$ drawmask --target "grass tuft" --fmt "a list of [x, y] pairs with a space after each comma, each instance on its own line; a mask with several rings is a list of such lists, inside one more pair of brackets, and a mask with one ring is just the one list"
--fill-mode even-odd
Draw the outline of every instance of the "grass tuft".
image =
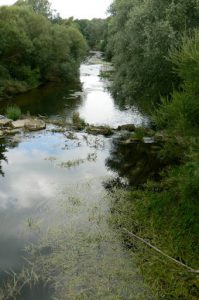
[[6, 111], [6, 115], [8, 118], [14, 120], [12, 121], [18, 120], [21, 116], [21, 109], [19, 107], [15, 106], [11, 106], [7, 107]]

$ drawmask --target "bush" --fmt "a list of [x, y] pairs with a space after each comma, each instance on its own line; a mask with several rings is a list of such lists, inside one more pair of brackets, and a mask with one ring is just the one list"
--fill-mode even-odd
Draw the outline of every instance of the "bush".
[[14, 120], [14, 121], [19, 119], [21, 116], [21, 109], [19, 107], [15, 106], [11, 106], [7, 108], [6, 111], [6, 116], [10, 119]]
[[194, 135], [198, 135], [199, 121], [199, 103], [198, 99], [199, 85], [199, 76], [198, 78], [199, 66], [198, 62], [199, 54], [199, 31], [197, 31], [191, 39], [187, 37], [183, 38], [183, 44], [181, 50], [177, 50], [171, 53], [171, 59], [174, 64], [179, 76], [183, 80], [183, 84], [180, 91], [174, 91], [171, 96], [171, 99], [167, 99], [163, 98], [159, 107], [154, 115], [154, 120], [159, 129], [165, 128], [170, 130], [175, 131], [179, 134], [183, 135], [187, 134]]

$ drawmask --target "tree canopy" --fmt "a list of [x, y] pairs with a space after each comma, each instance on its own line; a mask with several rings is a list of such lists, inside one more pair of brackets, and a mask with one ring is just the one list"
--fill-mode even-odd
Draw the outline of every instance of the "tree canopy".
[[199, 26], [199, 0], [150, 0], [146, 1], [140, 0], [115, 0], [110, 9], [112, 17], [109, 26], [109, 47], [113, 54], [113, 60], [115, 67], [115, 73], [113, 89], [115, 94], [121, 97], [138, 99], [141, 97], [157, 99], [161, 95], [167, 95], [172, 91], [173, 87], [179, 85], [179, 79], [173, 71], [173, 64], [168, 58], [170, 50], [181, 45], [181, 35], [184, 33], [191, 35], [192, 30]]
[[[0, 7], [0, 94], [4, 95], [20, 92], [28, 89], [46, 81], [69, 80], [73, 79], [77, 76], [80, 63], [85, 54], [86, 48], [86, 43], [82, 35], [73, 23], [67, 24], [60, 24], [54, 23], [43, 15], [48, 14], [49, 8], [48, 1], [39, 0], [37, 1], [28, 0], [26, 1], [19, 1], [16, 5], [9, 7]], [[35, 5], [35, 9], [31, 9], [28, 5], [23, 4], [31, 3]]]

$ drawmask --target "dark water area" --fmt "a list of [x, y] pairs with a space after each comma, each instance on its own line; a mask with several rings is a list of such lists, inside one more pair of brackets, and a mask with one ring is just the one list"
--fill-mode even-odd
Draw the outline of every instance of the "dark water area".
[[[134, 176], [138, 176], [137, 171], [137, 160], [146, 165], [150, 160], [147, 149], [117, 148], [112, 139], [101, 136], [93, 136], [83, 132], [73, 133], [73, 138], [60, 132], [53, 132], [58, 127], [48, 124], [46, 130], [32, 133], [22, 132], [12, 137], [0, 140], [0, 277], [2, 284], [6, 270], [13, 270], [19, 274], [26, 263], [24, 259], [27, 254], [34, 265], [34, 270], [39, 274], [43, 274], [44, 280], [52, 282], [51, 287], [42, 285], [40, 281], [31, 288], [24, 287], [22, 295], [17, 299], [30, 300], [48, 300], [55, 296], [59, 299], [126, 299], [149, 299], [149, 294], [146, 289], [131, 255], [123, 246], [118, 235], [108, 224], [110, 205], [103, 183], [108, 180], [123, 176], [127, 173], [135, 172]], [[73, 112], [77, 110], [87, 123], [115, 127], [123, 124], [132, 123], [138, 126], [147, 125], [149, 121], [147, 116], [140, 112], [138, 107], [119, 106], [112, 97], [107, 88], [107, 82], [99, 77], [101, 68], [106, 66], [98, 53], [92, 57], [80, 67], [80, 84], [66, 85], [49, 84], [19, 96], [12, 100], [12, 104], [17, 104], [24, 113], [28, 112], [33, 115], [45, 115], [51, 118], [62, 118], [69, 122]], [[0, 112], [4, 113], [7, 103], [0, 102]], [[131, 167], [125, 166], [124, 155], [131, 161]], [[1, 293], [0, 288], [0, 300], [5, 299], [6, 290]], [[29, 250], [31, 244], [35, 245], [34, 251]], [[52, 249], [49, 254], [44, 253], [46, 249]], [[147, 157], [146, 162], [140, 157]], [[52, 293], [55, 288], [56, 294]]]
[[113, 139], [111, 148], [110, 155], [106, 161], [106, 165], [108, 169], [116, 172], [120, 178], [126, 179], [128, 184], [135, 187], [144, 184], [148, 179], [155, 180], [159, 180], [160, 176], [159, 174], [163, 167], [169, 163], [164, 162], [159, 155], [159, 153], [162, 148], [162, 143], [154, 143], [149, 137], [149, 142], [133, 142], [126, 145], [124, 137], [117, 137]]
[[7, 106], [11, 105], [15, 105], [19, 106], [23, 114], [29, 113], [35, 116], [39, 115], [52, 116], [56, 116], [58, 115], [63, 116], [67, 110], [68, 106], [72, 111], [79, 104], [80, 100], [80, 96], [76, 95], [72, 95], [77, 91], [81, 91], [81, 83], [48, 83], [48, 84], [41, 86], [26, 93], [19, 95], [12, 99], [3, 101], [0, 102], [0, 113], [4, 114]]
[[37, 285], [33, 285], [31, 288], [28, 286], [23, 289], [23, 293], [16, 298], [16, 300], [27, 300], [25, 299], [32, 300], [38, 300], [36, 299], [45, 300], [50, 300], [51, 298], [52, 293], [53, 293], [52, 289], [44, 284], [41, 283]]

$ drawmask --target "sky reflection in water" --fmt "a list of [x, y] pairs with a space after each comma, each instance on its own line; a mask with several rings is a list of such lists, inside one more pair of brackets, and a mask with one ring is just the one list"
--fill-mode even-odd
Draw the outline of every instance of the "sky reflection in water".
[[[5, 176], [0, 176], [0, 272], [6, 269], [19, 267], [21, 262], [22, 250], [27, 241], [34, 238], [27, 229], [29, 220], [39, 220], [40, 224], [45, 228], [57, 222], [56, 207], [61, 198], [73, 193], [68, 187], [78, 187], [96, 178], [96, 183], [90, 192], [84, 190], [86, 200], [79, 213], [74, 216], [76, 222], [82, 224], [88, 219], [87, 210], [91, 203], [95, 204], [99, 200], [95, 195], [101, 193], [103, 179], [113, 175], [111, 171], [107, 170], [105, 163], [110, 151], [110, 140], [100, 137], [87, 136], [88, 140], [85, 139], [85, 133], [76, 134], [78, 140], [70, 140], [60, 133], [54, 134], [48, 130], [38, 133], [15, 136], [17, 140], [15, 148], [6, 142], [2, 150], [7, 160], [0, 161]], [[19, 105], [25, 113], [28, 109], [31, 114], [45, 114], [51, 117], [57, 116], [69, 118], [73, 111], [79, 111], [81, 116], [89, 123], [109, 125], [115, 127], [122, 124], [133, 123], [137, 125], [145, 124], [149, 121], [134, 108], [121, 110], [116, 104], [106, 88], [106, 83], [98, 76], [100, 72], [100, 65], [84, 64], [81, 68], [82, 92], [79, 85], [66, 92], [67, 88], [55, 87], [43, 87], [16, 98], [15, 103]], [[60, 166], [61, 162], [74, 161], [80, 159], [84, 161], [77, 166], [66, 168]], [[96, 153], [96, 161], [88, 161], [87, 156], [92, 153]], [[70, 216], [67, 222], [71, 222]]]

